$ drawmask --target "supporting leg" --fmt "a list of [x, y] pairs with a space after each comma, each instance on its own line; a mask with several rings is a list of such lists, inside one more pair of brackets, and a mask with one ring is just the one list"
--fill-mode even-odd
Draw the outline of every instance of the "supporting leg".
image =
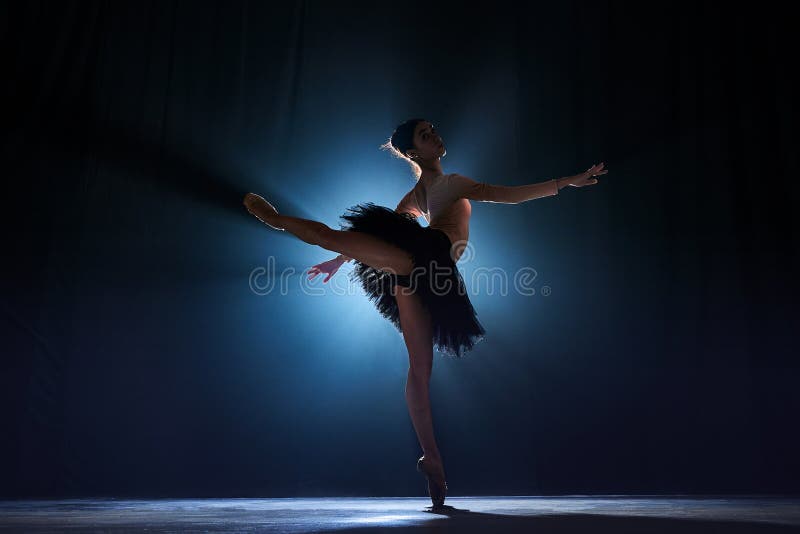
[[418, 374], [412, 366], [408, 372], [405, 393], [409, 414], [412, 420], [421, 447], [426, 458], [441, 461], [441, 456], [435, 440], [429, 394], [429, 376]]
[[429, 393], [429, 388], [433, 359], [432, 328], [430, 316], [415, 293], [410, 293], [396, 285], [395, 292], [398, 304], [402, 329], [409, 355], [409, 365], [405, 393], [408, 410], [424, 454], [433, 463], [441, 463], [441, 456], [435, 439]]

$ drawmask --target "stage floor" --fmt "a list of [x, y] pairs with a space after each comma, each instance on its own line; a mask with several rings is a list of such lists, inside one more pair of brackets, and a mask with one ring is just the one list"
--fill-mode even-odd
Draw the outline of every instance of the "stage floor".
[[701, 533], [800, 532], [800, 498], [732, 497], [641, 497], [619, 496], [589, 497], [449, 497], [447, 509], [433, 513], [428, 510], [430, 500], [422, 498], [335, 498], [192, 499], [127, 500], [105, 499], [0, 501], [0, 531], [36, 533], [47, 532], [269, 532], [292, 533], [326, 532], [353, 533], [423, 531], [429, 529], [462, 533], [478, 532], [573, 533]]

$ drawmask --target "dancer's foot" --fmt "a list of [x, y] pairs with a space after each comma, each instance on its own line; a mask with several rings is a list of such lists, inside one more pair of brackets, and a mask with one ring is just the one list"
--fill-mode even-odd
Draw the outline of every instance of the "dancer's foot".
[[274, 206], [267, 201], [262, 197], [253, 193], [247, 193], [244, 198], [243, 203], [249, 212], [266, 224], [274, 229], [283, 231], [284, 229], [276, 224], [278, 217], [278, 213]]
[[445, 478], [445, 475], [441, 459], [429, 458], [423, 455], [417, 462], [417, 470], [421, 472], [426, 476], [428, 485], [428, 491], [432, 501], [434, 509], [442, 507], [448, 490]]

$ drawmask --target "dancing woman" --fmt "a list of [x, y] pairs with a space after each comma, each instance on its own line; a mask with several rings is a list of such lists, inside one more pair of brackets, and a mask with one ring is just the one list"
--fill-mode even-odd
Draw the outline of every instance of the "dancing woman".
[[[309, 280], [324, 272], [326, 283], [344, 262], [355, 260], [352, 276], [360, 283], [378, 311], [402, 333], [409, 355], [409, 364], [405, 393], [408, 409], [424, 455], [417, 461], [417, 469], [425, 475], [434, 509], [443, 506], [447, 488], [442, 458], [434, 437], [429, 396], [429, 383], [432, 370], [434, 347], [445, 354], [461, 357], [484, 337], [485, 331], [477, 318], [456, 265], [468, 241], [471, 200], [512, 204], [554, 195], [565, 186], [581, 187], [598, 183], [595, 177], [607, 173], [602, 163], [576, 175], [520, 186], [494, 185], [477, 181], [456, 173], [444, 174], [440, 160], [446, 153], [442, 138], [431, 123], [423, 119], [411, 119], [399, 125], [383, 147], [410, 164], [416, 178], [415, 186], [405, 194], [394, 209], [368, 202], [352, 207], [341, 217], [345, 222], [338, 231], [320, 222], [280, 214], [271, 203], [251, 192], [244, 196], [244, 204], [250, 213], [275, 230], [288, 231], [303, 241], [339, 253], [337, 257], [309, 268]], [[429, 225], [422, 227], [416, 219], [423, 216]]]

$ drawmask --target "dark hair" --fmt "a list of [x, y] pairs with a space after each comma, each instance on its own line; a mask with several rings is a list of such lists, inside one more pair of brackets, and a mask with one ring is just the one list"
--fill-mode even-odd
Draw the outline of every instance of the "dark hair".
[[389, 140], [381, 146], [381, 149], [389, 150], [394, 156], [403, 159], [407, 161], [411, 167], [416, 179], [420, 178], [421, 172], [421, 168], [406, 155], [406, 151], [414, 147], [413, 140], [414, 132], [417, 124], [426, 120], [422, 118], [414, 118], [405, 121], [396, 127]]

